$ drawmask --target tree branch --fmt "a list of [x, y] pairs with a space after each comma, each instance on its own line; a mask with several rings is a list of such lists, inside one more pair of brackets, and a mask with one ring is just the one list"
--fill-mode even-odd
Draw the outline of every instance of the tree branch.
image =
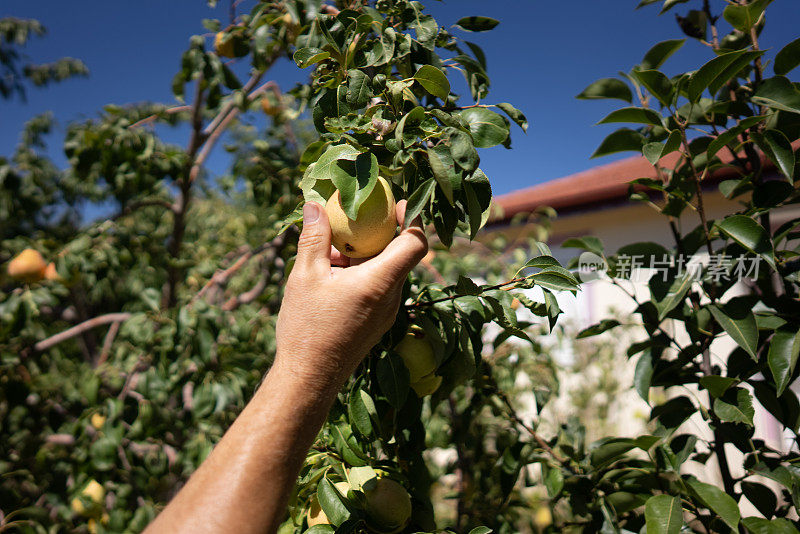
[[105, 363], [108, 357], [114, 340], [120, 328], [121, 322], [117, 321], [112, 323], [104, 339], [101, 353], [94, 366], [97, 367]]
[[56, 334], [44, 340], [37, 342], [34, 346], [34, 350], [38, 352], [44, 351], [66, 340], [79, 335], [92, 329], [98, 326], [110, 323], [116, 323], [123, 322], [130, 318], [132, 314], [123, 312], [124, 313], [113, 313], [100, 316], [90, 319], [58, 334]]

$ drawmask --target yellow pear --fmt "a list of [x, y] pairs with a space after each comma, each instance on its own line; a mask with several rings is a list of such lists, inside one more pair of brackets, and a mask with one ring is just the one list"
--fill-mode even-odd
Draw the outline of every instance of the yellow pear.
[[44, 278], [47, 264], [39, 252], [30, 248], [26, 248], [9, 262], [7, 268], [7, 273], [13, 278], [28, 283], [38, 282]]
[[440, 386], [442, 382], [442, 377], [437, 375], [434, 373], [430, 373], [419, 380], [411, 383], [411, 387], [420, 398], [434, 393]]
[[44, 273], [44, 279], [51, 281], [62, 282], [65, 280], [60, 276], [57, 270], [55, 263], [51, 262], [45, 267]]
[[216, 52], [218, 56], [231, 58], [235, 57], [234, 50], [234, 43], [232, 38], [225, 40], [225, 32], [221, 31], [215, 35], [214, 43], [214, 47]]
[[545, 506], [540, 506], [536, 511], [534, 515], [534, 522], [541, 531], [551, 525], [553, 520], [551, 511], [549, 507]]
[[389, 478], [377, 478], [376, 483], [368, 488], [364, 488], [364, 493], [366, 498], [367, 512], [377, 528], [382, 532], [398, 532], [407, 525], [412, 513], [412, 503], [408, 493], [401, 484]]
[[396, 203], [389, 183], [383, 177], [379, 177], [373, 190], [360, 206], [355, 220], [348, 219], [341, 204], [340, 194], [338, 190], [331, 196], [325, 207], [329, 220], [332, 233], [332, 244], [343, 254], [351, 258], [365, 258], [373, 256], [381, 252], [394, 237], [397, 226], [396, 213]]
[[98, 430], [101, 429], [106, 421], [106, 417], [104, 415], [97, 413], [93, 413], [90, 419], [90, 422], [93, 427]]
[[81, 515], [89, 516], [97, 513], [105, 497], [105, 488], [95, 480], [91, 480], [82, 490], [79, 497], [75, 497], [71, 502], [71, 507], [73, 511]]
[[425, 337], [424, 333], [419, 329], [413, 328], [401, 341], [395, 349], [402, 359], [408, 369], [411, 383], [415, 383], [427, 375], [433, 373], [436, 369], [436, 361], [432, 347]]
[[[325, 513], [322, 509], [315, 494], [311, 497], [309, 509], [307, 513], [307, 520], [309, 528], [315, 525], [324, 524], [331, 524]], [[333, 483], [342, 496], [346, 496], [350, 488], [349, 484], [344, 481]]]
[[276, 103], [269, 97], [266, 95], [261, 98], [261, 103], [262, 109], [264, 113], [270, 116], [274, 117], [279, 115], [281, 111], [282, 107], [280, 103]]

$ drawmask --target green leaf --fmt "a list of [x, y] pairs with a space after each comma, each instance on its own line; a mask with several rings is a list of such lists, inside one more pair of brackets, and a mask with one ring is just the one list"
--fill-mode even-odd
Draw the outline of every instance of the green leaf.
[[526, 133], [528, 128], [529, 123], [525, 115], [519, 110], [512, 105], [508, 103], [500, 103], [496, 105], [496, 106], [507, 114], [511, 120], [515, 122]]
[[598, 335], [606, 331], [621, 325], [619, 321], [611, 319], [603, 319], [601, 322], [586, 328], [579, 332], [576, 337], [578, 339], [586, 338]]
[[788, 44], [779, 51], [775, 57], [773, 68], [776, 75], [786, 75], [799, 65], [800, 65], [800, 37]]
[[599, 469], [604, 467], [612, 463], [637, 446], [631, 438], [610, 438], [599, 446], [593, 449], [590, 454], [590, 463], [594, 468]]
[[564, 241], [561, 246], [563, 248], [576, 248], [588, 251], [600, 256], [604, 256], [604, 248], [600, 239], [593, 236], [586, 236], [578, 238], [570, 238]]
[[647, 534], [678, 534], [683, 524], [682, 514], [682, 510], [679, 498], [664, 494], [651, 497], [646, 501], [645, 510], [646, 530]]
[[596, 124], [617, 123], [621, 122], [630, 123], [638, 123], [658, 126], [662, 126], [662, 119], [660, 115], [651, 109], [638, 107], [627, 107], [613, 111]]
[[477, 195], [472, 186], [469, 182], [465, 182], [464, 185], [465, 193], [467, 200], [467, 209], [470, 228], [470, 240], [474, 239], [484, 223], [483, 214], [483, 210], [478, 200]]
[[687, 90], [687, 98], [692, 102], [696, 102], [707, 87], [713, 96], [720, 87], [751, 61], [761, 56], [764, 52], [750, 52], [746, 50], [740, 50], [722, 54], [711, 60], [705, 64], [691, 76]]
[[323, 154], [319, 158], [310, 172], [310, 177], [315, 180], [332, 180], [336, 177], [345, 176], [350, 176], [343, 169], [338, 166], [338, 162], [342, 160], [354, 162], [361, 153], [359, 150], [348, 144], [341, 144], [339, 145], [329, 146]]
[[356, 220], [359, 208], [372, 192], [377, 181], [379, 168], [376, 156], [370, 153], [358, 154], [353, 165], [346, 160], [340, 160], [336, 166], [344, 169], [346, 173], [333, 173], [332, 181], [340, 193], [340, 200], [343, 210], [350, 220]]
[[480, 158], [473, 144], [473, 140], [470, 134], [456, 128], [448, 127], [446, 130], [453, 159], [461, 168], [468, 172], [473, 172], [479, 164]]
[[[607, 495], [605, 500], [614, 510], [619, 515], [621, 515], [631, 511], [644, 505], [649, 494], [636, 494], [624, 491], [616, 491]], [[605, 532], [605, 530], [601, 530], [601, 532]]]
[[381, 391], [386, 397], [389, 403], [396, 409], [400, 409], [406, 401], [410, 387], [408, 370], [399, 355], [390, 352], [378, 360], [377, 365], [377, 375], [378, 381]]
[[413, 221], [423, 210], [430, 200], [436, 186], [436, 181], [433, 177], [422, 183], [410, 196], [407, 203], [404, 222], [404, 228], [407, 228]]
[[709, 160], [715, 156], [718, 151], [736, 139], [741, 133], [762, 121], [768, 116], [764, 115], [760, 115], [758, 116], [750, 117], [743, 119], [735, 126], [734, 126], [722, 133], [709, 143], [707, 150], [707, 157]]
[[446, 75], [439, 69], [431, 65], [424, 65], [414, 74], [414, 79], [422, 85], [427, 92], [445, 101], [450, 93], [450, 84]]
[[723, 12], [723, 18], [735, 28], [740, 31], [747, 33], [758, 21], [764, 10], [773, 0], [757, 0], [747, 5], [728, 5]]
[[449, 146], [444, 144], [440, 144], [426, 150], [428, 159], [435, 178], [451, 205], [455, 202], [453, 194], [454, 190], [459, 190], [461, 185], [460, 176], [456, 173], [455, 164]]
[[781, 76], [777, 76], [766, 80], [760, 85], [751, 99], [754, 103], [776, 109], [800, 114], [800, 91], [785, 77]]
[[775, 268], [773, 245], [766, 230], [756, 221], [750, 217], [743, 215], [731, 215], [716, 224], [720, 231], [748, 250], [760, 256], [773, 268]]
[[475, 148], [489, 148], [504, 143], [509, 136], [509, 127], [507, 121], [500, 115], [486, 108], [477, 107], [467, 109], [460, 112], [461, 117], [468, 123], [474, 142]]
[[576, 291], [578, 287], [578, 283], [570, 273], [564, 269], [557, 270], [552, 267], [537, 273], [531, 275], [531, 280], [538, 286], [555, 291]]
[[755, 413], [752, 398], [748, 390], [741, 388], [735, 388], [725, 393], [722, 397], [714, 399], [713, 410], [716, 415], [724, 422], [743, 423], [752, 426]]
[[751, 310], [741, 306], [736, 307], [726, 304], [721, 307], [716, 305], [710, 305], [708, 308], [714, 318], [731, 338], [751, 356], [755, 360], [757, 360], [757, 354], [758, 332], [756, 320]]
[[639, 81], [652, 95], [656, 97], [661, 104], [665, 106], [669, 106], [672, 99], [673, 89], [673, 85], [669, 78], [658, 70], [637, 70], [632, 73]]
[[395, 138], [402, 148], [412, 143], [404, 134], [407, 126], [411, 127], [417, 125], [426, 118], [425, 111], [421, 106], [417, 106], [402, 117], [395, 130]]
[[347, 97], [347, 102], [355, 109], [363, 108], [369, 101], [373, 95], [370, 78], [363, 72], [356, 69], [348, 71], [349, 79]]
[[466, 31], [475, 32], [480, 32], [492, 30], [494, 28], [499, 24], [499, 21], [495, 19], [483, 16], [472, 16], [459, 19], [456, 23], [456, 26]]
[[317, 48], [307, 47], [305, 48], [300, 48], [294, 53], [293, 58], [298, 67], [302, 68], [306, 68], [314, 64], [324, 60], [330, 57], [330, 53]]
[[660, 10], [659, 14], [662, 14], [673, 8], [676, 5], [688, 2], [688, 0], [664, 0], [661, 11]]
[[348, 520], [351, 514], [344, 503], [340, 494], [333, 484], [326, 478], [322, 478], [319, 483], [317, 489], [317, 498], [321, 507], [331, 524], [338, 526]]
[[721, 396], [734, 384], [739, 380], [733, 377], [727, 377], [712, 375], [700, 378], [700, 385], [707, 390], [708, 390], [711, 395], [716, 398]]
[[788, 519], [780, 518], [769, 520], [764, 518], [754, 517], [742, 518], [742, 522], [749, 532], [753, 534], [798, 534], [798, 530], [794, 526]]
[[751, 137], [768, 157], [772, 160], [784, 175], [788, 178], [791, 183], [794, 183], [795, 159], [795, 155], [791, 143], [781, 131], [769, 129], [763, 132], [751, 132]]
[[653, 368], [652, 355], [650, 350], [643, 352], [636, 364], [634, 378], [634, 384], [637, 392], [644, 401], [649, 404], [649, 391], [652, 379], [654, 369]]
[[632, 104], [633, 99], [633, 95], [627, 84], [620, 80], [615, 78], [604, 78], [592, 83], [581, 92], [576, 98], [581, 99], [619, 99]]
[[642, 62], [637, 66], [641, 70], [646, 70], [657, 69], [672, 55], [684, 45], [686, 39], [679, 39], [677, 40], [669, 40], [658, 43], [651, 48], [645, 55]]
[[737, 530], [740, 518], [740, 513], [736, 501], [731, 497], [715, 486], [700, 481], [693, 477], [688, 480], [688, 484], [697, 495], [707, 508], [714, 512], [731, 528], [735, 531]]
[[347, 406], [349, 420], [362, 435], [367, 436], [372, 435], [373, 429], [372, 420], [378, 420], [376, 407], [374, 402], [370, 395], [364, 390], [360, 388], [354, 388], [350, 394]]
[[549, 255], [542, 255], [529, 259], [523, 267], [518, 270], [515, 276], [524, 270], [529, 268], [533, 268], [544, 269], [551, 267], [561, 267], [561, 264], [553, 257]]
[[493, 532], [493, 530], [485, 526], [480, 526], [473, 529], [468, 533], [471, 534], [488, 534], [492, 532]]
[[645, 144], [642, 148], [642, 152], [645, 157], [651, 164], [656, 165], [661, 158], [673, 152], [679, 148], [681, 141], [680, 130], [673, 130], [665, 143], [659, 143], [657, 142]]
[[776, 331], [771, 339], [768, 357], [768, 364], [774, 379], [778, 398], [782, 395], [787, 386], [796, 366], [797, 360], [800, 353], [800, 332], [793, 328], [783, 327]]
[[693, 283], [696, 277], [692, 271], [687, 270], [682, 277], [673, 279], [663, 298], [654, 302], [655, 306], [658, 311], [658, 320], [661, 321], [665, 319], [670, 312], [683, 302]]
[[632, 151], [641, 152], [645, 139], [642, 134], [634, 130], [626, 128], [622, 128], [608, 135], [590, 157], [594, 158], [624, 151]]

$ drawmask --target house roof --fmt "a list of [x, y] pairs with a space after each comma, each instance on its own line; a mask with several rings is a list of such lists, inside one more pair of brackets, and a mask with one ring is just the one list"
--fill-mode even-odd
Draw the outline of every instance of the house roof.
[[[643, 156], [636, 156], [589, 169], [575, 174], [495, 197], [494, 202], [500, 209], [499, 215], [490, 222], [500, 224], [509, 220], [517, 214], [531, 212], [540, 207], [548, 206], [563, 214], [579, 211], [589, 211], [628, 202], [629, 181], [639, 178], [657, 178], [655, 169]], [[704, 188], [738, 175], [737, 169], [732, 166], [726, 166], [718, 169], [704, 180]], [[661, 159], [660, 166], [665, 167], [673, 167], [679, 157], [678, 153], [672, 153]], [[733, 156], [727, 151], [718, 155], [724, 164], [733, 162]], [[774, 164], [762, 155], [762, 163], [766, 169], [774, 168]]]

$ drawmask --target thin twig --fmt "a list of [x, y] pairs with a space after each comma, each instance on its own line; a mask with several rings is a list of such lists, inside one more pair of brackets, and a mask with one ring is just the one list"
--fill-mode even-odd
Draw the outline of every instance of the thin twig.
[[[413, 308], [431, 306], [438, 303], [452, 300], [471, 295], [463, 294], [458, 294], [429, 301], [415, 302], [409, 305], [406, 305], [407, 308]], [[527, 280], [529, 276], [528, 277], [516, 278], [512, 280], [491, 286], [482, 287], [480, 291], [484, 292], [498, 289], [502, 289], [507, 286]]]
[[185, 111], [191, 111], [191, 106], [187, 105], [183, 105], [166, 109], [159, 113], [153, 114], [138, 121], [128, 126], [128, 129], [133, 129], [155, 121], [163, 114], [174, 114]]
[[108, 358], [114, 340], [120, 328], [121, 322], [117, 321], [112, 323], [104, 339], [102, 350], [100, 355], [94, 367], [97, 367], [105, 363]]
[[212, 287], [225, 285], [235, 273], [239, 271], [250, 259], [267, 249], [273, 246], [273, 242], [266, 243], [255, 249], [249, 250], [243, 254], [229, 267], [224, 269], [220, 269], [216, 271], [205, 285], [194, 295], [189, 304], [190, 306], [205, 295]]
[[112, 313], [96, 317], [88, 320], [64, 331], [38, 342], [34, 346], [34, 350], [38, 352], [44, 351], [60, 343], [90, 330], [98, 326], [110, 323], [116, 323], [123, 322], [129, 319], [133, 315], [130, 313], [123, 312], [121, 313]]

